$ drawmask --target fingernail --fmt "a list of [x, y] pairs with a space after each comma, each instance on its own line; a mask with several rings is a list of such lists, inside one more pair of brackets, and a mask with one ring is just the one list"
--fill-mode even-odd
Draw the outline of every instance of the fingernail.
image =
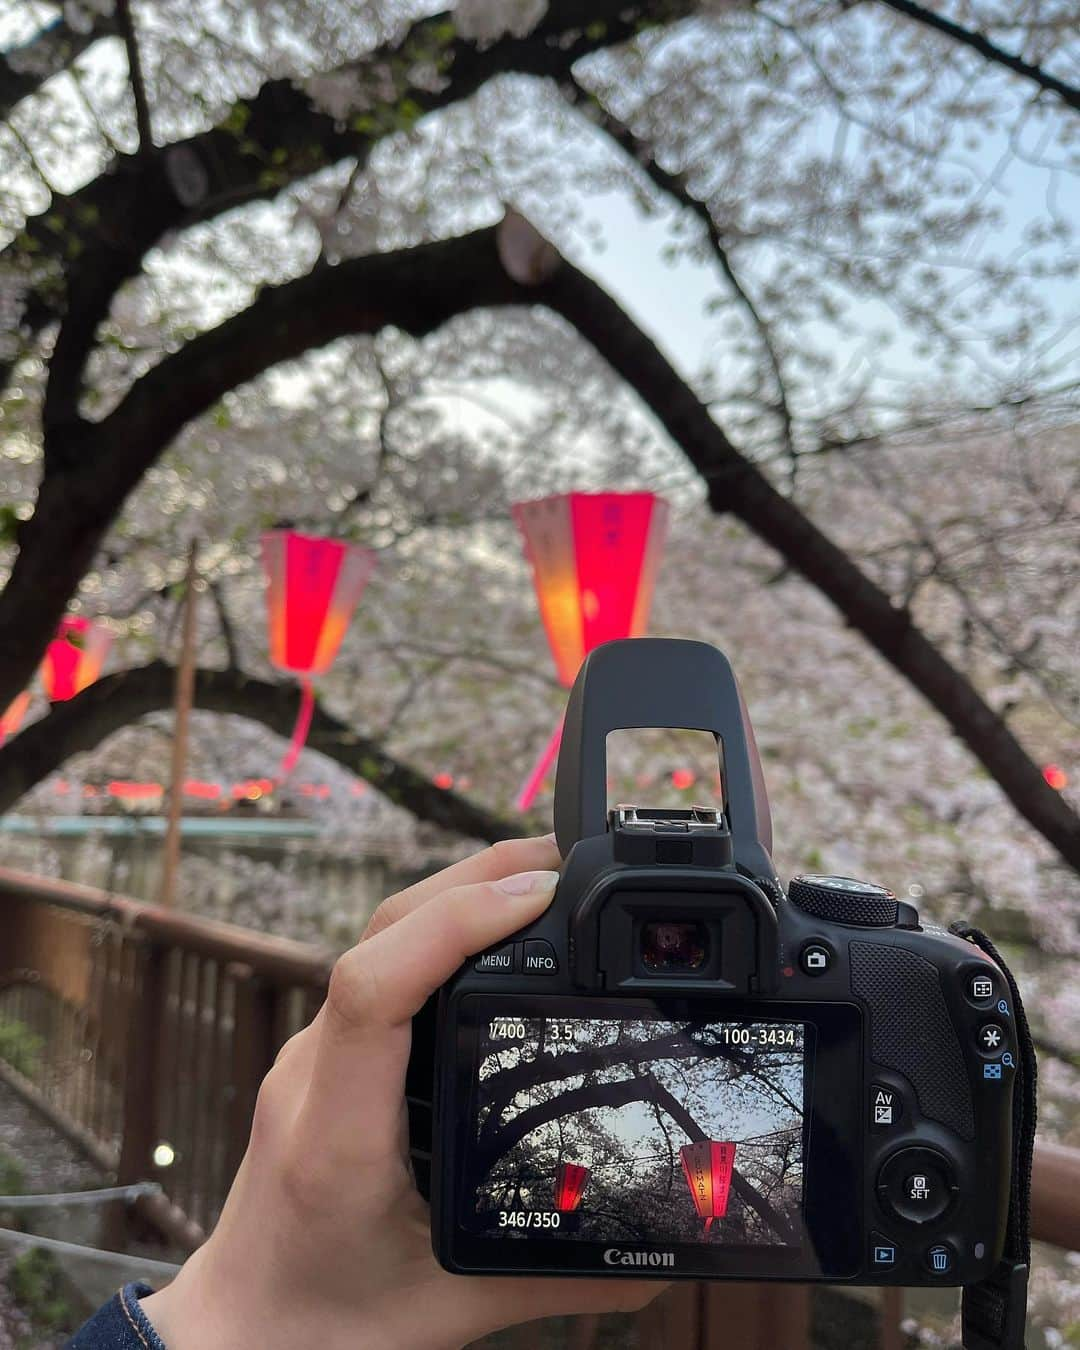
[[556, 832], [554, 830], [542, 837], [543, 841], [551, 844], [557, 846], [557, 841]]
[[494, 887], [507, 895], [520, 896], [554, 890], [558, 881], [558, 873], [550, 870], [538, 870], [514, 874], [493, 883]]

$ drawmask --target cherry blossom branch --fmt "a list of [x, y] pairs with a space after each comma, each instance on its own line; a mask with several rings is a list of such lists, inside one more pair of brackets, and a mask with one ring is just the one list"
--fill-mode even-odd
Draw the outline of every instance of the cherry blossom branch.
[[572, 76], [561, 88], [573, 103], [587, 102], [594, 111], [596, 120], [606, 135], [630, 157], [660, 191], [694, 214], [704, 227], [714, 255], [734, 295], [750, 319], [774, 382], [776, 402], [768, 406], [779, 417], [782, 450], [788, 461], [790, 485], [794, 486], [798, 453], [794, 437], [794, 417], [789, 403], [785, 378], [779, 354], [769, 326], [752, 296], [733, 266], [730, 250], [715, 219], [706, 203], [693, 195], [683, 173], [670, 171], [660, 165], [651, 146], [635, 134], [629, 126], [619, 120]]
[[142, 476], [187, 423], [214, 405], [224, 394], [275, 364], [346, 335], [372, 333], [391, 324], [414, 336], [429, 334], [459, 314], [485, 307], [544, 305], [575, 327], [651, 410], [706, 484], [711, 510], [736, 515], [834, 603], [844, 619], [929, 701], [996, 781], [1007, 798], [1073, 869], [1080, 870], [1080, 818], [1049, 784], [1004, 720], [918, 626], [910, 610], [899, 606], [741, 452], [658, 348], [604, 289], [566, 261], [518, 216], [461, 238], [319, 266], [303, 278], [263, 290], [252, 305], [162, 361], [135, 384], [117, 408], [99, 424], [82, 424], [79, 460], [65, 472], [46, 472], [33, 517], [21, 527], [18, 554], [0, 602], [0, 628], [7, 658], [0, 672], [0, 707], [25, 687], [69, 597], [90, 565], [108, 526]]
[[[146, 715], [171, 708], [175, 694], [175, 669], [161, 661], [105, 676], [69, 701], [53, 705], [49, 713], [0, 747], [0, 813], [7, 810], [25, 793], [52, 774], [72, 755], [93, 749], [110, 735]], [[307, 745], [358, 775], [392, 801], [411, 811], [417, 818], [468, 837], [492, 842], [522, 833], [521, 823], [505, 819], [451, 790], [437, 788], [426, 776], [390, 755], [380, 742], [363, 734], [316, 703]], [[233, 714], [255, 720], [285, 739], [291, 734], [296, 714], [296, 692], [293, 683], [270, 683], [239, 670], [198, 670], [195, 682], [195, 706], [208, 711]]]
[[137, 36], [131, 9], [131, 0], [116, 0], [116, 14], [122, 35], [128, 60], [129, 75], [135, 111], [135, 117], [138, 134], [138, 152], [143, 155], [148, 154], [153, 148], [152, 124]]
[[0, 118], [6, 118], [17, 104], [37, 91], [48, 79], [69, 68], [82, 53], [102, 38], [115, 35], [118, 31], [116, 15], [98, 13], [95, 8], [91, 25], [84, 32], [72, 27], [64, 16], [59, 16], [20, 46], [0, 52]]
[[1080, 89], [1058, 78], [1039, 65], [1032, 64], [1000, 47], [981, 33], [969, 29], [913, 0], [878, 0], [884, 6], [942, 34], [952, 40], [973, 50], [989, 62], [1003, 67], [1039, 85], [1043, 90], [1056, 94], [1071, 108], [1080, 110]]
[[71, 195], [54, 194], [47, 212], [28, 221], [20, 235], [0, 253], [0, 263], [41, 278], [40, 289], [31, 288], [19, 333], [25, 344], [50, 321], [63, 320], [50, 368], [45, 413], [47, 458], [79, 453], [54, 433], [74, 423], [85, 362], [117, 289], [139, 271], [143, 257], [164, 235], [247, 203], [273, 198], [286, 187], [348, 157], [364, 165], [374, 146], [387, 136], [413, 127], [423, 116], [465, 99], [493, 77], [508, 72], [563, 78], [582, 55], [632, 39], [644, 25], [673, 19], [693, 9], [688, 0], [588, 0], [552, 0], [541, 20], [526, 37], [505, 36], [485, 45], [458, 34], [452, 10], [415, 22], [404, 35], [322, 78], [362, 81], [365, 74], [379, 91], [341, 120], [320, 109], [311, 96], [288, 79], [270, 80], [251, 99], [237, 102], [216, 128], [139, 156], [120, 156], [108, 171]]

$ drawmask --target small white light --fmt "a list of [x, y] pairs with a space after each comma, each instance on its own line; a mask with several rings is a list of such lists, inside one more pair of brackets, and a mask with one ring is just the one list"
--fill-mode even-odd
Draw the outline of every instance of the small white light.
[[907, 888], [909, 896], [913, 898], [921, 898], [924, 894], [924, 887], [918, 883], [912, 883]]
[[169, 1143], [162, 1141], [153, 1148], [152, 1159], [155, 1166], [161, 1168], [169, 1167], [175, 1162], [176, 1156], [175, 1151]]

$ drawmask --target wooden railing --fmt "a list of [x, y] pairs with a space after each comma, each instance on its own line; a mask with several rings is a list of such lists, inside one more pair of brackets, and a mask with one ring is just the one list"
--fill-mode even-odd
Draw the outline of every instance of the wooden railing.
[[[245, 1147], [257, 1089], [281, 1044], [312, 1018], [324, 995], [333, 957], [313, 947], [58, 881], [42, 879], [0, 868], [0, 1073], [102, 1169], [123, 1183], [155, 1179], [165, 1193], [139, 1199], [138, 1211], [181, 1249], [194, 1250], [215, 1222]], [[811, 1301], [805, 1286], [679, 1285], [641, 1315], [637, 1344], [674, 1350], [806, 1350], [810, 1343]], [[1080, 1151], [1046, 1143], [1037, 1148], [1032, 1203], [1035, 1236], [1058, 1246], [1080, 1250]], [[900, 1350], [901, 1290], [883, 1291], [880, 1306], [881, 1350]], [[574, 1334], [574, 1345], [593, 1345], [586, 1319]]]
[[124, 1183], [153, 1178], [161, 1182], [168, 1197], [141, 1199], [140, 1210], [181, 1247], [193, 1249], [215, 1221], [245, 1147], [257, 1089], [281, 1044], [312, 1018], [324, 995], [332, 957], [309, 946], [64, 883], [0, 869], [0, 1028], [6, 1031], [7, 1058], [0, 1071], [106, 1172]]

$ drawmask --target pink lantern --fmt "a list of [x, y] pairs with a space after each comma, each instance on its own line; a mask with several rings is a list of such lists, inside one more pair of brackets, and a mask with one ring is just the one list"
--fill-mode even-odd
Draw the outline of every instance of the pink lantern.
[[[611, 640], [644, 634], [667, 527], [668, 504], [651, 492], [578, 492], [515, 505], [512, 513], [524, 538], [526, 555], [532, 567], [536, 594], [560, 682], [569, 689], [585, 656], [596, 646]], [[522, 812], [530, 807], [558, 752], [562, 731], [561, 722], [519, 792], [516, 805]]]
[[310, 677], [326, 672], [332, 664], [376, 562], [375, 552], [340, 541], [307, 535], [291, 530], [275, 530], [262, 534], [262, 561], [268, 584], [267, 593], [270, 659], [275, 668], [298, 676], [301, 688], [301, 704], [290, 745], [281, 765], [281, 778], [290, 774], [306, 741], [314, 709], [314, 693]]
[[67, 615], [60, 623], [56, 637], [48, 645], [40, 670], [43, 687], [50, 702], [68, 701], [98, 679], [113, 641], [113, 633], [105, 625], [78, 615]]
[[25, 691], [16, 697], [0, 717], [0, 745], [2, 745], [8, 736], [16, 733], [21, 725], [30, 701], [30, 691]]

